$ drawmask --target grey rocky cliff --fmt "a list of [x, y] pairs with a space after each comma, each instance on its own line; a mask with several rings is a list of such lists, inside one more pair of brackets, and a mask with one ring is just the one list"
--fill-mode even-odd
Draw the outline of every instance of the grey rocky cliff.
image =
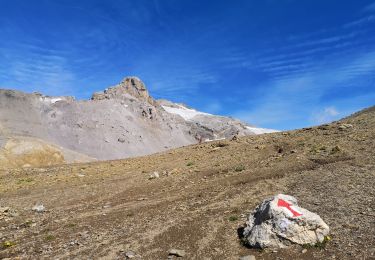
[[[91, 100], [77, 101], [70, 97], [49, 97], [36, 93], [31, 94], [10, 90], [0, 90], [0, 142], [3, 148], [7, 139], [19, 137], [32, 137], [90, 157], [102, 160], [124, 158], [150, 154], [168, 149], [196, 143], [203, 141], [224, 138], [229, 138], [235, 135], [255, 134], [247, 128], [246, 124], [234, 119], [206, 114], [171, 102], [154, 100], [149, 94], [143, 82], [135, 77], [128, 77], [115, 86], [94, 94]], [[194, 115], [186, 120], [185, 113]], [[174, 106], [177, 110], [171, 112]]]

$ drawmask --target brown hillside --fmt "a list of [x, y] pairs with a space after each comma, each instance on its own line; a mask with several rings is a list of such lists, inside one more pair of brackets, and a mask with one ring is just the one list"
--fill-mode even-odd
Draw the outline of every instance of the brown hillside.
[[[322, 126], [286, 132], [244, 137], [237, 140], [213, 142], [185, 147], [149, 156], [123, 160], [40, 168], [6, 170], [0, 171], [0, 206], [11, 208], [0, 214], [0, 257], [18, 257], [22, 259], [125, 259], [126, 251], [133, 251], [146, 259], [167, 259], [169, 250], [173, 248], [186, 250], [187, 255], [182, 259], [237, 259], [241, 256], [253, 254], [258, 259], [375, 259], [375, 108], [373, 107], [338, 122]], [[276, 193], [289, 194], [299, 199], [300, 205], [319, 214], [331, 228], [332, 240], [323, 248], [308, 248], [306, 253], [302, 253], [302, 247], [296, 246], [280, 251], [262, 251], [247, 248], [241, 245], [237, 232], [242, 226], [249, 212], [264, 199]], [[37, 201], [43, 203], [47, 211], [43, 213], [36, 213], [30, 210]], [[157, 171], [161, 178], [149, 179], [150, 174]]]

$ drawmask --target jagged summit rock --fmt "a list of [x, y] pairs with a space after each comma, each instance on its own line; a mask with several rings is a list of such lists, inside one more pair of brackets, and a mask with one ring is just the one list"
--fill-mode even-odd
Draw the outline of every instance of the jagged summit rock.
[[127, 77], [122, 80], [117, 86], [111, 87], [107, 89], [102, 92], [97, 92], [92, 95], [92, 100], [115, 99], [129, 98], [129, 95], [138, 99], [139, 100], [146, 102], [150, 104], [155, 104], [154, 100], [150, 95], [144, 83], [137, 77], [131, 76], [133, 77]]

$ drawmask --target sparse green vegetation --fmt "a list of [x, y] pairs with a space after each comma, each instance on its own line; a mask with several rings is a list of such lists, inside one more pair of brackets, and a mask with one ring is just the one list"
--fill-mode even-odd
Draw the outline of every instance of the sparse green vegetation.
[[31, 227], [32, 223], [32, 221], [31, 220], [27, 220], [25, 223], [24, 222], [22, 226], [28, 228], [26, 227]]
[[337, 153], [341, 151], [341, 149], [338, 145], [336, 146], [331, 149], [331, 154], [333, 154]]
[[315, 154], [319, 154], [324, 153], [328, 150], [326, 146], [322, 145], [315, 145], [310, 149], [310, 153]]
[[309, 249], [307, 248], [316, 248], [321, 249], [319, 250], [325, 249], [326, 246], [328, 242], [332, 240], [333, 239], [329, 236], [325, 236], [323, 241], [322, 242], [318, 242], [314, 245], [307, 244], [303, 245], [303, 248]]
[[132, 210], [130, 213], [129, 211], [126, 215], [127, 217], [131, 217], [135, 216], [135, 214]]
[[4, 241], [2, 244], [4, 248], [8, 248], [16, 245], [14, 242], [10, 241]]
[[230, 216], [229, 219], [229, 221], [233, 222], [238, 220], [238, 217], [236, 216]]
[[54, 236], [50, 234], [46, 236], [45, 239], [47, 241], [51, 241], [55, 239], [55, 236]]
[[219, 143], [215, 143], [211, 146], [216, 147], [225, 147], [230, 145], [227, 143], [221, 142], [217, 142]]
[[238, 166], [234, 169], [236, 173], [237, 172], [240, 172], [245, 170], [245, 166], [244, 165], [240, 165]]
[[76, 227], [76, 224], [74, 223], [68, 223], [66, 226], [70, 228], [72, 228]]
[[189, 167], [194, 165], [194, 162], [188, 162], [187, 165]]
[[19, 179], [17, 183], [20, 184], [26, 183], [30, 183], [34, 181], [34, 179], [30, 178], [25, 178], [23, 179]]

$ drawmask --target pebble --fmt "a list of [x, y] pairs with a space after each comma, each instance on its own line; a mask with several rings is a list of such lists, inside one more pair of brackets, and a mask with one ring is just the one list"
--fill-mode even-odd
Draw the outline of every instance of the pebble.
[[353, 125], [349, 124], [343, 124], [338, 127], [339, 130], [343, 130], [351, 128], [353, 128]]
[[149, 179], [148, 177], [149, 180], [157, 178], [161, 177], [160, 176], [158, 172], [152, 172], [154, 173], [150, 174]]
[[172, 249], [169, 251], [169, 255], [173, 255], [179, 257], [184, 257], [186, 254], [184, 250], [176, 249]]
[[9, 211], [11, 209], [8, 207], [0, 207], [0, 213], [5, 213]]
[[36, 212], [41, 213], [45, 211], [45, 208], [43, 204], [37, 204], [33, 206], [32, 209], [32, 210]]
[[307, 249], [303, 249], [302, 252], [302, 254], [305, 254], [307, 251]]
[[125, 255], [128, 259], [135, 258], [136, 255], [135, 254], [133, 251], [129, 251], [128, 252], [127, 251]]
[[238, 259], [240, 260], [256, 260], [255, 256], [253, 255], [246, 255], [248, 256], [243, 256]]

